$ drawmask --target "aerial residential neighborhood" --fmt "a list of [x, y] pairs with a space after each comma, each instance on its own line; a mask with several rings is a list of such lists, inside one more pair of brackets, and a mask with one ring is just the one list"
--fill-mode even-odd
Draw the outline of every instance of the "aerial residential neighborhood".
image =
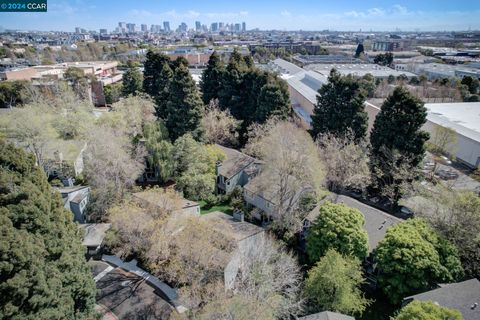
[[0, 2], [0, 319], [131, 320], [150, 319], [277, 320], [480, 320], [480, 19], [480, 5], [474, 1], [350, 1], [332, 2], [244, 1], [239, 3], [141, 1], [134, 2], [53, 0]]

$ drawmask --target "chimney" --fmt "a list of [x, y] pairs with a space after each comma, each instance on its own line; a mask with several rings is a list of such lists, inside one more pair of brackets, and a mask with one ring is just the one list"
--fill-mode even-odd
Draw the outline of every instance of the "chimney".
[[219, 174], [219, 170], [222, 165], [221, 161], [217, 161], [216, 164], [215, 169], [215, 173], [217, 177]]
[[239, 222], [244, 222], [244, 213], [240, 210], [236, 209], [233, 213], [233, 220]]

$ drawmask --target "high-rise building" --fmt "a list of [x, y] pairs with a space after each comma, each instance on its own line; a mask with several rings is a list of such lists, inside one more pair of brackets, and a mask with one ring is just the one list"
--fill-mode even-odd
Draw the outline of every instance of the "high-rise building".
[[218, 31], [224, 31], [224, 29], [225, 27], [223, 22], [219, 22], [218, 25]]
[[107, 34], [108, 33], [107, 29], [100, 29], [99, 32], [101, 34]]
[[80, 29], [82, 28], [78, 27], [75, 27], [75, 32], [76, 34], [80, 34], [81, 29], [80, 31]]
[[164, 30], [165, 32], [169, 32], [171, 31], [170, 26], [170, 25], [169, 21], [165, 21], [163, 22]]
[[218, 30], [218, 23], [212, 23], [211, 26], [211, 32], [217, 32]]
[[197, 32], [201, 31], [201, 23], [200, 21], [196, 21], [195, 24], [195, 28]]
[[244, 22], [242, 22], [242, 32], [246, 32], [246, 23]]
[[241, 27], [240, 23], [236, 23], [234, 29], [235, 32], [240, 32], [241, 31]]
[[148, 32], [148, 28], [147, 24], [141, 24], [141, 31], [144, 32]]
[[133, 23], [127, 23], [126, 26], [126, 28], [129, 33], [133, 33], [136, 32], [136, 25]]
[[124, 22], [120, 22], [118, 23], [119, 31], [120, 32], [125, 33], [127, 31], [127, 27], [125, 26], [128, 25]]
[[183, 22], [179, 25], [178, 30], [180, 32], [187, 32], [188, 28], [187, 24], [184, 22]]

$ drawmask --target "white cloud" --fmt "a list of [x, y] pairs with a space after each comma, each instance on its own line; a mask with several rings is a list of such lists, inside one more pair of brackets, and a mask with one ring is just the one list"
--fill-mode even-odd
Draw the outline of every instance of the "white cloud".
[[284, 17], [289, 17], [291, 16], [291, 12], [288, 11], [288, 10], [284, 10], [279, 14]]
[[406, 14], [408, 13], [408, 9], [405, 7], [398, 4], [397, 4], [393, 6], [393, 10], [395, 13], [402, 14]]
[[368, 16], [372, 16], [376, 17], [385, 15], [385, 11], [379, 8], [372, 8], [368, 10]]

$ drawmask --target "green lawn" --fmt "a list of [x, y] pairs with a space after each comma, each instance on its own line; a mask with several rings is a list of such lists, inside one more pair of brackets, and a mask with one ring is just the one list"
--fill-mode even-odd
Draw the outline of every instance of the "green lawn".
[[228, 203], [224, 203], [218, 204], [208, 209], [205, 208], [206, 202], [202, 200], [202, 201], [199, 202], [201, 211], [201, 215], [210, 213], [216, 211], [224, 212], [225, 213], [231, 215], [233, 214], [233, 209]]

